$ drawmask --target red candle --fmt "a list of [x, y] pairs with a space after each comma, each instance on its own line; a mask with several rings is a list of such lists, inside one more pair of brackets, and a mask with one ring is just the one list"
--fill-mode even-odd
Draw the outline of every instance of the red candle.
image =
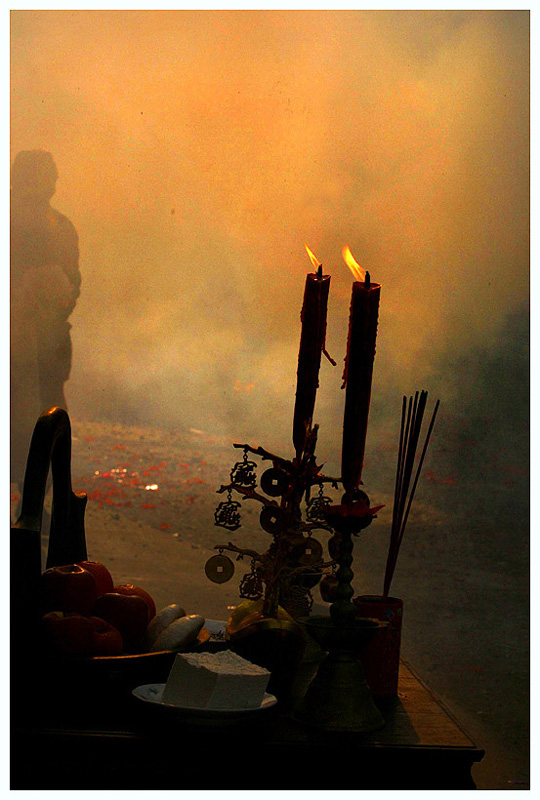
[[317, 273], [309, 273], [306, 277], [304, 296], [301, 317], [302, 324], [297, 373], [297, 384], [293, 426], [293, 442], [299, 460], [304, 450], [308, 433], [311, 430], [316, 394], [319, 383], [319, 372], [322, 352], [325, 351], [327, 308], [330, 280], [330, 275], [323, 275], [322, 267], [306, 244], [306, 249], [313, 264], [317, 269]]
[[347, 494], [357, 488], [361, 481], [371, 393], [372, 375], [376, 341], [380, 292], [380, 285], [371, 283], [369, 273], [364, 271], [353, 258], [347, 246], [343, 251], [343, 256], [356, 278], [352, 288], [348, 337], [342, 388], [346, 386], [346, 390], [343, 435], [341, 476]]

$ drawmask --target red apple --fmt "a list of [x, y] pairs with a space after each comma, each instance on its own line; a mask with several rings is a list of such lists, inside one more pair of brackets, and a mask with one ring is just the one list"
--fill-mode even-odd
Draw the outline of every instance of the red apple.
[[87, 657], [92, 655], [94, 630], [91, 622], [87, 617], [74, 613], [65, 613], [61, 611], [54, 611], [46, 614], [42, 617], [41, 624], [42, 643], [46, 652], [51, 655], [57, 655]]
[[148, 619], [148, 608], [146, 602], [140, 597], [136, 595], [126, 595], [114, 592], [101, 595], [96, 601], [92, 610], [92, 615], [105, 620], [115, 627], [121, 634], [124, 642], [124, 646], [127, 651], [133, 651], [141, 640], [146, 630]]
[[105, 620], [95, 616], [90, 616], [89, 619], [93, 629], [92, 656], [120, 656], [123, 650], [123, 639], [118, 629]]
[[128, 583], [122, 585], [116, 586], [110, 591], [126, 595], [138, 595], [145, 601], [148, 607], [148, 622], [150, 622], [156, 614], [156, 607], [153, 599], [149, 593], [143, 588]]
[[105, 565], [98, 561], [83, 560], [85, 561], [76, 562], [85, 569], [93, 574], [98, 588], [98, 596], [105, 593], [113, 591], [114, 582], [111, 574]]
[[78, 564], [69, 564], [71, 565], [58, 566], [47, 569], [41, 576], [41, 607], [43, 612], [58, 610], [66, 612], [74, 612], [84, 615], [89, 615], [98, 596], [98, 590], [96, 581], [93, 575]]

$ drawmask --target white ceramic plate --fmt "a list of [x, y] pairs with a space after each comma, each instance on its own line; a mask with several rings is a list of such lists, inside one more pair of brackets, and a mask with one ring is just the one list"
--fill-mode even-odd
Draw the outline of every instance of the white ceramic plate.
[[138, 699], [153, 706], [172, 712], [176, 712], [181, 716], [189, 716], [198, 717], [202, 719], [225, 720], [229, 719], [232, 720], [245, 717], [245, 715], [256, 713], [266, 710], [274, 706], [277, 702], [276, 697], [266, 692], [260, 706], [256, 708], [236, 709], [215, 709], [187, 707], [179, 705], [163, 702], [162, 697], [165, 686], [164, 682], [158, 684], [146, 684], [138, 687], [132, 690], [132, 694]]

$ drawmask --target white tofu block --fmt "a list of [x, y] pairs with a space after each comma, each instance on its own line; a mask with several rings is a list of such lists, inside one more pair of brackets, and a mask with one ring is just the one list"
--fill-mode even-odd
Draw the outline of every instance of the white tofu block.
[[190, 708], [226, 709], [231, 710], [257, 708], [261, 706], [270, 676], [269, 671], [244, 659], [232, 651], [226, 650], [215, 653], [200, 653], [178, 654], [171, 669], [162, 697], [163, 702]]

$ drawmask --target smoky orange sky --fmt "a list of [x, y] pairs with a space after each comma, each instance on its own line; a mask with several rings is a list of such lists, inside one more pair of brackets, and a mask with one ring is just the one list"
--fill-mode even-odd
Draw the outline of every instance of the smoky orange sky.
[[79, 232], [82, 293], [71, 319], [75, 359], [67, 393], [71, 413], [80, 418], [106, 415], [140, 422], [188, 425], [273, 448], [290, 446], [303, 286], [311, 266], [303, 246], [306, 241], [331, 275], [327, 348], [338, 363], [335, 369], [323, 358], [315, 420], [321, 424], [321, 441], [331, 455], [337, 444], [345, 394], [340, 390], [352, 278], [340, 255], [344, 243], [382, 288], [373, 393], [393, 401], [392, 414], [399, 416], [401, 394], [423, 387], [450, 404], [460, 377], [440, 371], [445, 358], [477, 348], [497, 348], [507, 316], [526, 304], [529, 288], [529, 16], [527, 12], [466, 11], [16, 11], [11, 13], [11, 160], [22, 149], [46, 149], [54, 155], [60, 175], [53, 205], [70, 218]]

